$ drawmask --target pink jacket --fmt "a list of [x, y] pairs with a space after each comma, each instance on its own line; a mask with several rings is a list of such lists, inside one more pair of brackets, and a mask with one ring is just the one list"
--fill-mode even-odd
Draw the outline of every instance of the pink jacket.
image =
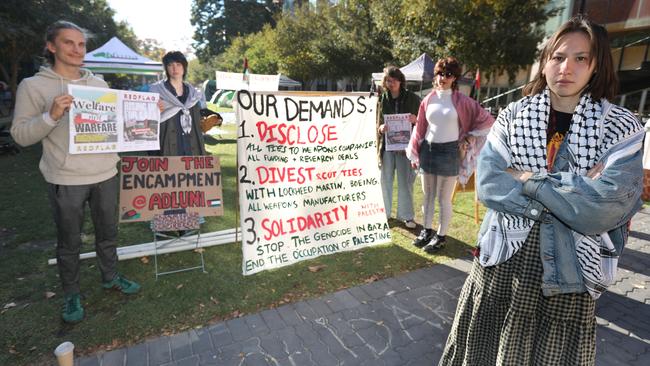
[[[474, 100], [455, 90], [452, 94], [452, 102], [458, 115], [459, 131], [459, 141], [462, 141], [466, 136], [471, 135], [477, 137], [468, 149], [461, 161], [459, 169], [459, 180], [461, 184], [465, 185], [476, 167], [476, 160], [481, 149], [485, 142], [487, 133], [494, 122], [494, 118]], [[425, 97], [421, 103], [419, 108], [416, 125], [411, 135], [410, 141], [406, 151], [407, 157], [413, 162], [419, 164], [419, 148], [426, 134], [428, 126], [428, 122], [426, 118], [426, 109], [429, 103], [430, 99], [437, 91], [435, 89]]]

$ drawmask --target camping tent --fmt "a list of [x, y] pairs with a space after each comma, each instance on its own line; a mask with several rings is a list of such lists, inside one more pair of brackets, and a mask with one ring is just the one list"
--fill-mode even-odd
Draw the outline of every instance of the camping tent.
[[142, 75], [156, 75], [163, 72], [163, 68], [160, 62], [153, 61], [136, 53], [116, 37], [112, 37], [109, 41], [99, 48], [93, 51], [87, 53], [84, 59], [84, 67], [89, 69], [95, 73], [103, 74], [110, 73], [135, 74]]
[[[407, 65], [400, 67], [400, 71], [405, 75], [406, 81], [419, 81], [420, 83], [431, 82], [433, 79], [433, 71], [435, 63], [426, 53], [424, 53]], [[383, 73], [372, 73], [373, 80], [382, 80], [383, 76]]]

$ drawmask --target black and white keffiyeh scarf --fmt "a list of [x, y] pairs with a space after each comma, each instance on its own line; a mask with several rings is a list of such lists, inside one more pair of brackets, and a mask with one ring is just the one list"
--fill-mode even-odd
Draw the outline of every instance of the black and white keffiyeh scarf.
[[188, 87], [189, 94], [186, 99], [185, 103], [181, 103], [180, 100], [167, 89], [164, 84], [166, 80], [162, 80], [151, 85], [150, 91], [155, 92], [160, 94], [160, 99], [163, 105], [163, 110], [161, 113], [161, 122], [165, 122], [180, 111], [182, 111], [180, 118], [181, 126], [183, 133], [188, 134], [191, 132], [192, 126], [192, 119], [190, 109], [197, 103], [201, 102], [201, 94], [192, 86], [184, 82]]
[[[604, 100], [594, 100], [588, 92], [581, 97], [572, 117], [571, 127], [566, 138], [571, 162], [569, 172], [579, 175], [584, 175], [615, 146], [633, 136], [637, 138], [642, 127], [639, 121], [627, 111]], [[512, 105], [511, 113], [500, 113], [487, 139], [514, 170], [546, 173], [547, 161], [547, 125], [551, 107], [548, 87], [543, 93], [527, 97]], [[572, 231], [577, 255], [586, 287], [593, 298], [598, 298], [614, 280], [618, 258], [618, 254], [607, 233], [596, 235], [585, 235]], [[489, 230], [478, 240], [481, 251], [479, 261], [484, 266], [490, 266], [502, 263], [514, 255], [525, 242], [534, 222], [529, 218], [489, 210], [485, 218], [494, 230]], [[634, 144], [626, 151], [621, 151], [616, 158], [630, 155], [640, 148]], [[609, 157], [605, 163], [605, 167], [609, 166], [615, 159]]]

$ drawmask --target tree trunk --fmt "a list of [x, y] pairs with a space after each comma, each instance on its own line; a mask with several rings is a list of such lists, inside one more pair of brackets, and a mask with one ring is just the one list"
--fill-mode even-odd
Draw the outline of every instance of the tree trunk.
[[15, 39], [12, 39], [10, 45], [9, 50], [10, 70], [10, 74], [8, 79], [11, 92], [11, 110], [15, 104], [15, 101], [17, 89], [17, 83], [19, 67], [19, 63], [22, 56], [22, 52], [18, 52], [17, 43]]

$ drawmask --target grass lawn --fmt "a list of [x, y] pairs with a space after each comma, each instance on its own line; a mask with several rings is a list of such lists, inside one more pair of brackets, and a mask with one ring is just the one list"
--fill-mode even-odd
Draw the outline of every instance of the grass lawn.
[[[74, 342], [79, 355], [141, 342], [148, 338], [177, 332], [350, 287], [380, 278], [388, 277], [464, 255], [473, 245], [478, 227], [474, 222], [473, 193], [461, 193], [456, 198], [453, 220], [447, 247], [436, 256], [428, 255], [410, 245], [421, 228], [409, 230], [396, 221], [391, 220], [394, 243], [321, 257], [282, 268], [244, 277], [241, 268], [242, 257], [240, 244], [230, 244], [207, 248], [205, 254], [207, 274], [194, 271], [165, 276], [154, 280], [153, 258], [128, 260], [119, 263], [120, 271], [143, 285], [142, 293], [129, 297], [113, 292], [105, 293], [100, 287], [100, 276], [94, 259], [81, 261], [81, 285], [86, 316], [83, 322], [73, 326], [64, 324], [60, 319], [62, 296], [56, 266], [47, 266], [47, 259], [54, 257], [55, 231], [47, 198], [45, 183], [38, 169], [41, 148], [37, 146], [25, 149], [17, 156], [0, 156], [0, 297], [0, 365], [51, 364], [53, 360], [52, 351], [56, 345], [65, 340]], [[208, 142], [209, 151], [221, 157], [223, 177], [225, 217], [209, 217], [202, 231], [207, 232], [236, 227], [236, 177], [235, 160], [236, 154], [235, 125], [225, 125], [230, 134]], [[152, 235], [146, 223], [129, 223], [120, 226], [119, 245], [124, 246], [152, 241]], [[199, 256], [191, 251], [163, 256], [162, 265], [174, 267], [196, 263]], [[89, 221], [85, 227], [83, 252], [93, 250], [92, 226]], [[418, 179], [415, 197], [417, 215], [416, 222], [422, 223], [420, 207], [422, 195]], [[307, 268], [317, 264], [326, 265], [320, 272], [312, 273]], [[47, 292], [56, 294], [48, 298]]]

